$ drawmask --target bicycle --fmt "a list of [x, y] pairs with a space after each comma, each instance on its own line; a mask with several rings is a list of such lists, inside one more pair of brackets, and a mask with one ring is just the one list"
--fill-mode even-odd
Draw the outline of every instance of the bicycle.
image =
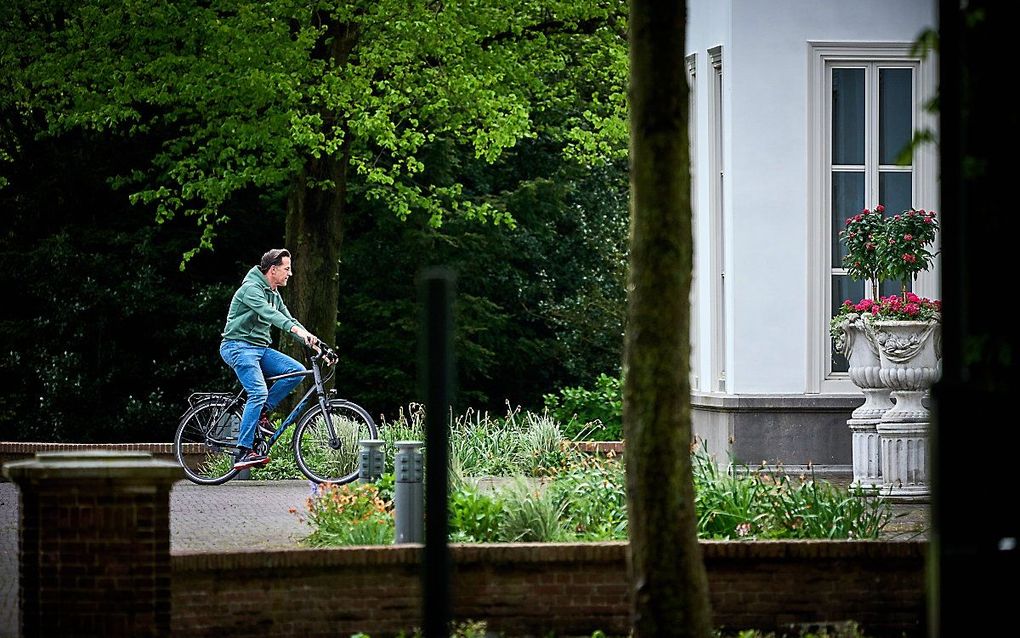
[[[336, 389], [327, 391], [324, 386], [335, 375], [335, 367], [323, 378], [321, 362], [332, 364], [337, 361], [337, 354], [323, 344], [315, 351], [305, 347], [312, 369], [265, 378], [267, 382], [294, 376], [313, 376], [314, 384], [274, 431], [257, 426], [252, 449], [266, 455], [289, 427], [296, 422], [292, 445], [299, 470], [308, 478], [316, 483], [345, 484], [357, 479], [360, 460], [360, 440], [377, 438], [378, 428], [364, 408], [346, 399], [336, 398]], [[180, 419], [174, 439], [174, 452], [176, 459], [192, 482], [203, 485], [219, 485], [233, 478], [241, 471], [233, 468], [240, 423], [247, 395], [243, 388], [238, 393], [197, 392], [188, 397], [189, 407]], [[312, 397], [316, 402], [305, 407]]]

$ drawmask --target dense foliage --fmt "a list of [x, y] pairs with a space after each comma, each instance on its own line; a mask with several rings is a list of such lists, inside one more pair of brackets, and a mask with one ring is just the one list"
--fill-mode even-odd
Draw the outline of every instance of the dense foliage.
[[[6, 390], [0, 418], [4, 438], [79, 441], [169, 440], [188, 393], [234, 383], [215, 351], [229, 296], [259, 254], [290, 239], [295, 195], [334, 187], [344, 195], [335, 341], [342, 355], [339, 390], [380, 416], [416, 399], [416, 273], [426, 264], [447, 263], [458, 273], [457, 328], [459, 407], [498, 408], [506, 401], [538, 407], [544, 393], [591, 383], [600, 373], [618, 374], [623, 323], [627, 180], [623, 156], [624, 2], [500, 4], [463, 16], [455, 4], [409, 7], [391, 2], [316, 4], [314, 12], [302, 3], [173, 3], [19, 0], [0, 6], [0, 73], [10, 80], [0, 87], [0, 207], [5, 212], [0, 254], [11, 271], [8, 310], [0, 321], [0, 379]], [[309, 165], [348, 152], [344, 185], [310, 177]], [[338, 24], [361, 30], [348, 59], [326, 61], [321, 47], [338, 43]], [[320, 248], [294, 245], [296, 269], [312, 270]], [[313, 280], [312, 300], [328, 298], [333, 276]], [[301, 286], [284, 291], [293, 309]]]
[[[215, 351], [230, 295], [262, 248], [282, 244], [282, 212], [278, 201], [253, 191], [235, 201], [237, 208], [257, 212], [225, 223], [216, 251], [197, 254], [183, 272], [178, 261], [193, 239], [187, 225], [178, 220], [156, 226], [128, 206], [119, 192], [108, 187], [104, 176], [130, 165], [142, 150], [135, 144], [101, 141], [89, 136], [69, 135], [56, 140], [28, 140], [22, 150], [31, 160], [8, 168], [9, 185], [0, 191], [5, 218], [0, 253], [12, 272], [9, 309], [0, 322], [0, 370], [6, 390], [0, 420], [5, 439], [73, 441], [168, 440], [189, 392], [235, 383]], [[366, 212], [352, 222], [343, 263], [337, 345], [342, 354], [337, 386], [376, 413], [395, 417], [396, 408], [416, 399], [416, 273], [425, 263], [448, 262], [459, 272], [457, 310], [460, 405], [501, 410], [505, 401], [540, 408], [543, 395], [564, 386], [587, 386], [602, 373], [618, 374], [623, 311], [626, 220], [625, 170], [620, 165], [585, 171], [532, 144], [511, 164], [477, 167], [482, 174], [541, 169], [548, 178], [533, 179], [504, 197], [519, 222], [516, 228], [452, 221], [437, 229], [414, 215], [406, 221]]]

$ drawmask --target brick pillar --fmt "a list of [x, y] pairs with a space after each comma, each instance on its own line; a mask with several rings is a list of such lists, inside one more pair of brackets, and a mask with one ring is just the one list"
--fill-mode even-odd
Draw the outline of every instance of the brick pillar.
[[38, 453], [34, 459], [12, 462], [3, 466], [3, 474], [20, 487], [20, 603], [22, 638], [41, 636], [85, 637], [102, 636], [154, 637], [170, 635], [171, 590], [169, 492], [174, 482], [183, 477], [182, 469], [173, 462], [155, 460], [146, 452], [95, 451]]

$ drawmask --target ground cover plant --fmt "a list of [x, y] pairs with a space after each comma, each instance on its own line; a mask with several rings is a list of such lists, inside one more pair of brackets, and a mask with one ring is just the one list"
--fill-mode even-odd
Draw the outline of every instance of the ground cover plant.
[[[623, 457], [588, 453], [562, 437], [558, 423], [547, 415], [511, 410], [498, 420], [474, 411], [451, 420], [449, 524], [451, 542], [557, 542], [627, 540], [627, 499]], [[723, 464], [698, 445], [692, 450], [699, 538], [723, 540], [820, 539], [876, 539], [892, 518], [891, 507], [876, 490], [835, 485], [808, 475], [790, 476], [781, 465], [752, 467], [733, 463]], [[391, 543], [393, 538], [392, 495], [393, 475], [389, 472], [375, 485], [356, 487], [319, 486], [301, 515], [314, 529], [307, 542], [314, 544], [356, 544]], [[403, 440], [423, 440], [424, 411], [413, 404], [398, 420], [381, 428], [388, 452], [387, 467], [392, 467], [393, 442]], [[374, 503], [373, 517], [369, 517], [365, 501]], [[371, 535], [360, 529], [370, 518]], [[354, 490], [375, 489], [371, 497]], [[348, 535], [338, 530], [355, 529]]]
[[[869, 638], [866, 634], [862, 633], [857, 623], [849, 621], [826, 627], [796, 630], [796, 633], [786, 633], [782, 636], [802, 638]], [[501, 638], [503, 634], [491, 631], [485, 621], [468, 620], [461, 622], [451, 623], [449, 638]], [[777, 638], [777, 634], [773, 632], [764, 633], [755, 629], [746, 629], [735, 633], [719, 631], [715, 632], [716, 638]], [[608, 634], [600, 630], [596, 630], [591, 634], [591, 638], [625, 638], [627, 637]], [[415, 629], [410, 634], [402, 633], [398, 634], [398, 638], [422, 638], [421, 629]], [[369, 634], [359, 633], [351, 636], [351, 638], [372, 638]], [[556, 638], [554, 633], [542, 634], [548, 638]]]

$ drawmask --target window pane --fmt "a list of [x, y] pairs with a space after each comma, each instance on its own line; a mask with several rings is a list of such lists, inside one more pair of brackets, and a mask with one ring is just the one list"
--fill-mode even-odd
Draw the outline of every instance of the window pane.
[[[843, 275], [832, 276], [832, 289], [831, 312], [830, 317], [835, 315], [844, 300], [849, 299], [855, 303], [864, 297], [864, 282], [859, 280], [853, 280]], [[836, 352], [830, 342], [830, 351], [832, 358], [832, 372], [848, 372], [848, 361], [844, 356]]]
[[837, 234], [844, 228], [847, 219], [861, 212], [864, 207], [864, 172], [832, 172], [832, 267], [841, 269], [846, 251]]
[[879, 142], [880, 164], [895, 164], [900, 153], [906, 149], [910, 142], [912, 134], [912, 69], [879, 69], [879, 100], [880, 104], [879, 121], [880, 138]]
[[[879, 284], [880, 292], [880, 296], [884, 297], [894, 295], [898, 295], [902, 292], [901, 287], [901, 282], [895, 281], [883, 281]], [[912, 291], [912, 281], [907, 286], [907, 291]]]
[[910, 209], [912, 204], [912, 173], [906, 172], [880, 172], [879, 187], [879, 201], [886, 207], [886, 216], [898, 214]]
[[832, 164], [837, 165], [863, 165], [865, 156], [865, 70], [861, 68], [850, 69], [838, 68], [832, 70]]

